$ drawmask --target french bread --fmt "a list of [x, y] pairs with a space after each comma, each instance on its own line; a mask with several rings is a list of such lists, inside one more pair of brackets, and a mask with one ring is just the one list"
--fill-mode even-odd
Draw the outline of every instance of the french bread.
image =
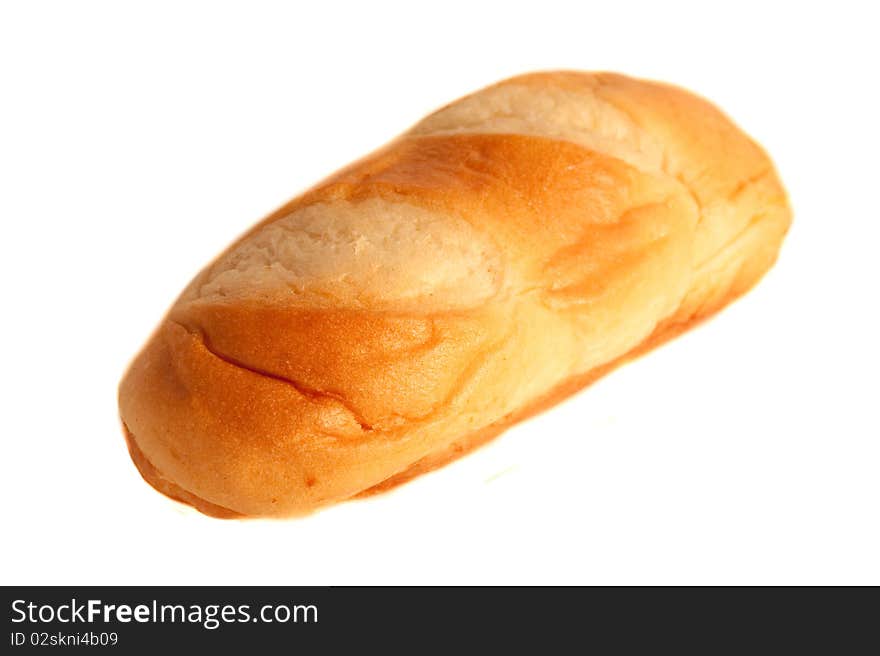
[[613, 74], [553, 72], [523, 75], [498, 83], [442, 108], [381, 149], [334, 174], [265, 218], [229, 247], [188, 285], [126, 373], [119, 388], [119, 407], [132, 458], [145, 479], [162, 492], [217, 516], [290, 516], [393, 485], [442, 464], [486, 441], [514, 422], [551, 405], [619, 364], [694, 325], [752, 287], [774, 262], [791, 217], [784, 190], [767, 155], [712, 104], [679, 88]]

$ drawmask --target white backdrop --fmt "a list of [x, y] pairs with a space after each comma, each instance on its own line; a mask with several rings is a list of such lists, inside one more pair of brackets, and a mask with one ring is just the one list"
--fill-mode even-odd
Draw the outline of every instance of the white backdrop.
[[[713, 3], [542, 2], [384, 3], [5, 2], [0, 9], [0, 211], [3, 239], [2, 477], [4, 512], [0, 581], [6, 584], [717, 583], [880, 583], [880, 423], [878, 419], [878, 126], [876, 17], [868, 16], [870, 3], [737, 3], [724, 10]], [[509, 431], [478, 453], [383, 496], [345, 503], [299, 521], [212, 520], [164, 498], [142, 482], [127, 456], [117, 417], [115, 388], [126, 366], [187, 280], [237, 234], [295, 193], [399, 133], [438, 105], [509, 75], [544, 68], [610, 70], [677, 83], [712, 99], [767, 148], [790, 192], [796, 219], [777, 266], [753, 292], [706, 325], [624, 368], [563, 404]]]

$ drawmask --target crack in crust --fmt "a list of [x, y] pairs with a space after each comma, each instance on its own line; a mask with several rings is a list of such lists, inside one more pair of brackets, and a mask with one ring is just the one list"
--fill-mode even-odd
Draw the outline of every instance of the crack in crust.
[[[439, 410], [450, 406], [463, 394], [469, 381], [473, 379], [477, 372], [486, 366], [491, 358], [498, 355], [510, 341], [516, 329], [516, 322], [511, 322], [506, 331], [497, 339], [477, 350], [473, 357], [465, 364], [445, 395], [436, 401], [430, 411], [419, 415], [408, 415], [397, 413], [383, 417], [379, 422], [369, 422], [352, 401], [341, 391], [314, 388], [292, 378], [269, 371], [227, 354], [214, 347], [205, 331], [197, 327], [191, 327], [178, 320], [168, 318], [169, 322], [179, 326], [197, 339], [203, 348], [212, 356], [229, 365], [269, 379], [275, 380], [290, 386], [301, 395], [312, 400], [330, 400], [340, 405], [360, 427], [363, 433], [380, 432], [389, 434], [389, 428], [398, 431], [408, 425], [426, 422], [434, 418]], [[430, 340], [437, 341], [436, 330], [432, 323]]]
[[374, 428], [345, 397], [344, 395], [338, 392], [311, 388], [298, 381], [261, 369], [225, 354], [214, 348], [203, 330], [190, 328], [182, 323], [173, 319], [168, 320], [186, 330], [200, 341], [205, 350], [215, 357], [232, 366], [245, 370], [263, 377], [279, 381], [290, 386], [303, 396], [312, 399], [329, 399], [341, 405], [352, 417], [364, 432], [372, 432]]

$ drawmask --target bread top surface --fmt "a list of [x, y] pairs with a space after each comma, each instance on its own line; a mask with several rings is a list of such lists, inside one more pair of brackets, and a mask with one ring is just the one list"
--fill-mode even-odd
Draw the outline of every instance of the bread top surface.
[[166, 478], [213, 503], [246, 514], [292, 514], [354, 494], [393, 475], [466, 434], [499, 421], [568, 378], [585, 373], [634, 349], [663, 323], [682, 322], [711, 311], [754, 283], [772, 263], [790, 217], [783, 191], [765, 154], [712, 105], [680, 89], [614, 75], [564, 72], [526, 75], [497, 84], [440, 109], [384, 148], [337, 173], [263, 220], [192, 281], [122, 383], [120, 395], [122, 416], [144, 454]]

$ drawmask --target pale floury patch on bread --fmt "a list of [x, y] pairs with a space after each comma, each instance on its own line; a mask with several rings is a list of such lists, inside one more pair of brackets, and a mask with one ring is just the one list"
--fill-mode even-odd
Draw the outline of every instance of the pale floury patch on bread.
[[501, 284], [502, 257], [488, 236], [480, 233], [464, 220], [407, 204], [371, 198], [359, 202], [337, 201], [312, 203], [260, 228], [213, 265], [190, 293], [192, 300], [264, 299], [310, 307], [378, 308], [403, 310], [468, 308], [485, 302], [496, 294]]
[[638, 168], [645, 170], [662, 171], [665, 149], [652, 134], [644, 131], [625, 113], [611, 103], [601, 98], [591, 86], [578, 89], [555, 86], [539, 86], [522, 83], [502, 83], [471, 95], [452, 104], [425, 118], [410, 130], [411, 134], [432, 135], [473, 133], [480, 134], [524, 134], [569, 141], [618, 158]]
[[134, 459], [145, 478], [160, 490], [215, 515], [294, 515], [374, 489], [382, 489], [444, 463], [494, 436], [510, 424], [561, 399], [622, 362], [685, 330], [749, 289], [773, 263], [791, 217], [784, 191], [765, 153], [713, 105], [681, 89], [617, 75], [563, 72], [523, 75], [474, 93], [432, 114], [389, 145], [333, 175], [260, 222], [192, 281], [131, 367], [120, 385], [120, 408]]

